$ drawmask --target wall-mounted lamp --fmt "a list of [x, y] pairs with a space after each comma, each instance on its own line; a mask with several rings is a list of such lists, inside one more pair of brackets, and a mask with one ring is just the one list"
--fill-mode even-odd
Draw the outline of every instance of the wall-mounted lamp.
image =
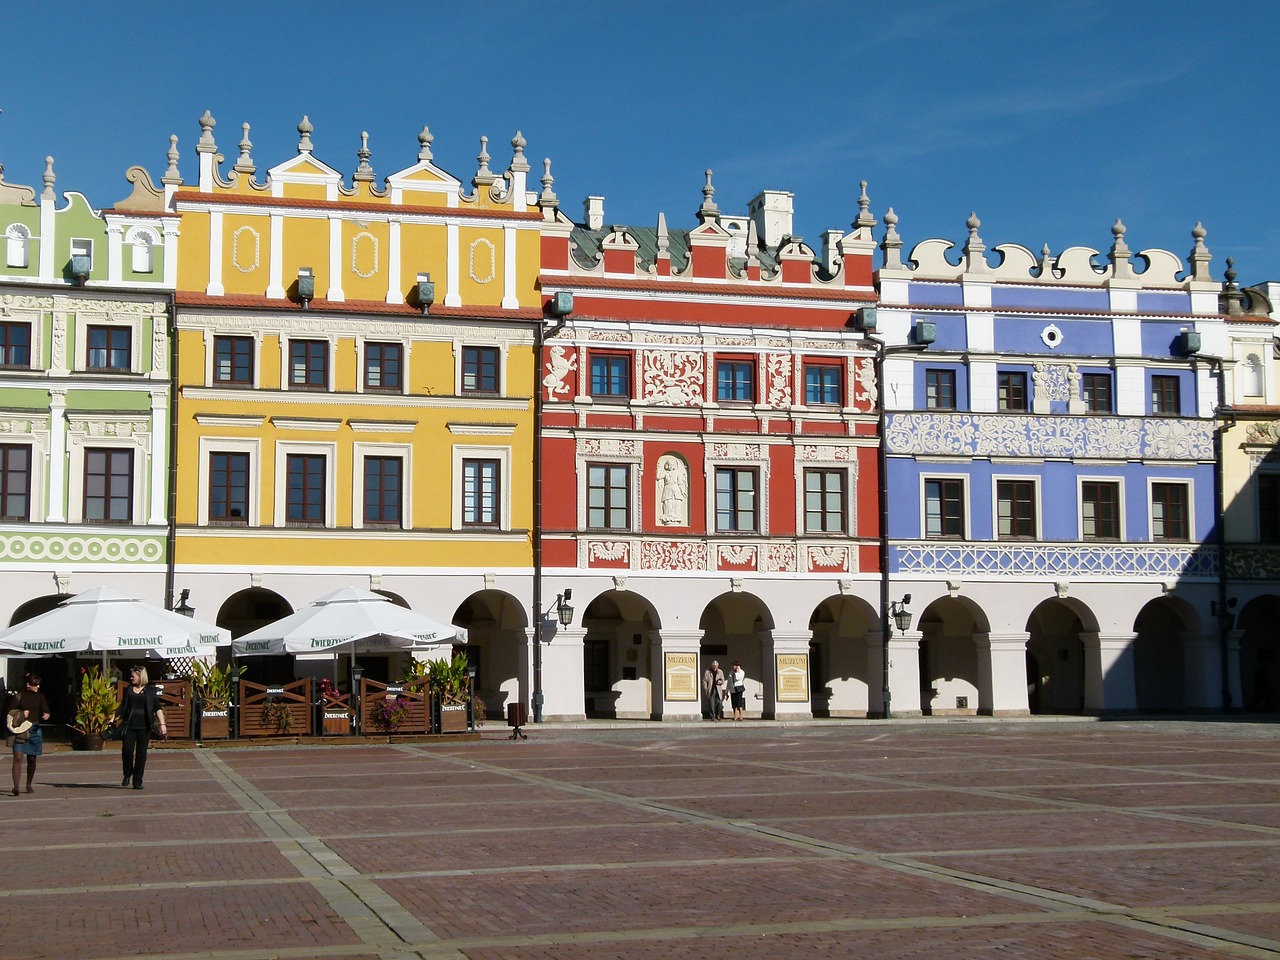
[[913, 328], [912, 343], [918, 346], [926, 346], [935, 342], [937, 337], [937, 327], [936, 322], [929, 320], [917, 320]]
[[572, 313], [574, 306], [574, 297], [572, 292], [568, 291], [559, 291], [553, 294], [548, 306], [548, 310], [551, 315], [562, 318], [567, 316]]
[[416, 298], [423, 314], [427, 314], [435, 299], [435, 286], [430, 273], [419, 273], [417, 277], [416, 292]]
[[906, 609], [911, 601], [911, 595], [906, 593], [901, 601], [893, 601], [890, 605], [890, 614], [900, 633], [904, 634], [911, 628], [912, 620], [912, 613]]
[[1233, 597], [1226, 600], [1225, 608], [1220, 608], [1218, 601], [1210, 601], [1211, 613], [1218, 621], [1221, 630], [1226, 631], [1233, 629], [1235, 622], [1234, 610], [1238, 602], [1237, 598]]
[[1189, 356], [1201, 352], [1202, 340], [1200, 332], [1184, 328], [1175, 338], [1174, 347], [1175, 352], [1183, 356]]
[[185, 588], [181, 590], [178, 602], [171, 611], [188, 618], [194, 618], [195, 610], [188, 602], [190, 590]]
[[70, 271], [77, 281], [80, 286], [84, 286], [91, 273], [91, 257], [83, 254], [72, 254], [70, 261]]
[[858, 309], [853, 316], [853, 324], [855, 329], [861, 332], [873, 333], [877, 330], [878, 322], [878, 315], [876, 306], [865, 306]]
[[574, 613], [574, 609], [569, 602], [572, 595], [572, 589], [570, 588], [557, 596], [556, 603], [556, 607], [557, 615], [560, 625], [566, 628], [572, 624]]
[[297, 284], [297, 294], [303, 309], [307, 309], [310, 301], [315, 297], [315, 282], [313, 269], [309, 267], [300, 267], [298, 271]]

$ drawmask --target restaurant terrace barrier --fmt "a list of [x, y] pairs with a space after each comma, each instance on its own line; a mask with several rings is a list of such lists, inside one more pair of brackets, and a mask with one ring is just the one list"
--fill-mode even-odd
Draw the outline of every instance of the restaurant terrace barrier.
[[367, 735], [382, 733], [412, 733], [417, 734], [433, 732], [429, 726], [430, 712], [428, 708], [428, 682], [425, 678], [396, 684], [386, 684], [362, 678], [360, 686], [360, 733]]
[[313, 732], [313, 720], [311, 686], [311, 678], [304, 678], [285, 685], [264, 685], [245, 680], [239, 681], [239, 737], [310, 736]]
[[[159, 706], [164, 714], [169, 739], [189, 739], [192, 735], [192, 722], [193, 712], [192, 686], [189, 680], [170, 680], [154, 681], [150, 684], [157, 689], [159, 696]], [[122, 701], [125, 688], [129, 685], [127, 680], [120, 680], [116, 684], [117, 700]]]

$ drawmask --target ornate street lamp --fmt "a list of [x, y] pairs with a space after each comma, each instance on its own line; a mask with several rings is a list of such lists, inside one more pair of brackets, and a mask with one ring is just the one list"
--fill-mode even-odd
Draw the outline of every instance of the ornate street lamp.
[[557, 595], [556, 604], [557, 617], [561, 626], [567, 628], [572, 624], [574, 613], [574, 609], [569, 602], [572, 596], [572, 589], [568, 588], [562, 593]]
[[172, 612], [176, 613], [189, 618], [194, 618], [196, 610], [188, 602], [190, 590], [185, 588], [181, 590], [178, 604], [173, 608]]

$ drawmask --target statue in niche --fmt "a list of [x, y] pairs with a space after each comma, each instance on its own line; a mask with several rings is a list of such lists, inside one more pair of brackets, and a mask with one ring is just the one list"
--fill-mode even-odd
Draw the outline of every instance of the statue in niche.
[[686, 464], [678, 457], [667, 455], [659, 459], [657, 478], [657, 506], [658, 522], [663, 525], [684, 526], [688, 525], [688, 481]]

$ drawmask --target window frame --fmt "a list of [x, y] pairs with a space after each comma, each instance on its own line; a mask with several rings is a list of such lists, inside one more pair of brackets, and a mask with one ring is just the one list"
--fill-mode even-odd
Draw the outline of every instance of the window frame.
[[1181, 378], [1176, 375], [1152, 373], [1150, 377], [1151, 415], [1157, 417], [1176, 417], [1181, 416]]
[[[361, 355], [361, 371], [360, 376], [361, 392], [384, 394], [403, 394], [405, 389], [405, 361], [406, 351], [403, 343], [397, 341], [367, 340], [362, 344]], [[387, 385], [388, 367], [395, 367], [393, 375], [395, 382]], [[392, 351], [395, 360], [389, 363], [384, 351]], [[371, 373], [376, 373], [380, 382], [376, 384], [371, 383]]]
[[[464, 344], [460, 349], [459, 391], [463, 395], [497, 396], [501, 394], [502, 386], [502, 352], [498, 347], [490, 345], [470, 345]], [[476, 385], [468, 386], [468, 374], [476, 376]], [[485, 373], [487, 366], [492, 366], [491, 374]], [[490, 375], [492, 379], [492, 386], [486, 386]]]
[[[805, 361], [802, 366], [802, 380], [804, 405], [811, 407], [843, 407], [843, 368], [841, 362], [828, 360], [820, 361]], [[817, 375], [817, 383], [811, 382], [811, 375]], [[811, 391], [815, 388], [818, 395], [816, 400]], [[830, 393], [835, 395], [828, 399]]]
[[[968, 481], [966, 476], [944, 475], [921, 476], [921, 539], [957, 541], [969, 539]], [[931, 533], [929, 529], [930, 511], [929, 487], [933, 484], [939, 485], [938, 514], [939, 532]], [[952, 502], [958, 507], [958, 517], [950, 517], [944, 507]], [[947, 527], [957, 521], [959, 528], [956, 532], [947, 532]], [[957, 493], [947, 496], [944, 488], [953, 488]]]
[[1023, 414], [1030, 411], [1030, 397], [1028, 389], [1028, 376], [1025, 371], [1013, 370], [997, 370], [997, 411]]
[[[847, 534], [849, 527], [849, 472], [845, 467], [829, 466], [807, 466], [801, 472], [802, 496], [801, 511], [803, 520], [800, 528], [806, 536], [831, 536]], [[833, 494], [824, 484], [816, 493], [825, 503], [819, 510], [810, 509], [810, 495], [816, 492], [810, 490], [810, 478], [838, 478], [839, 488], [835, 493], [838, 497], [838, 506], [834, 511], [826, 505], [826, 500]], [[838, 527], [833, 529], [827, 525], [830, 517], [837, 517]], [[821, 517], [821, 524], [815, 527], [811, 522], [811, 517]]]
[[[1154, 543], [1189, 543], [1194, 529], [1192, 513], [1193, 506], [1192, 489], [1190, 481], [1158, 478], [1149, 478], [1148, 484], [1149, 526], [1150, 540]], [[1180, 520], [1172, 521], [1181, 523], [1184, 528], [1181, 535], [1165, 532], [1157, 533], [1157, 522], [1166, 528], [1172, 522], [1166, 517], [1157, 521], [1156, 512], [1158, 503], [1168, 510], [1168, 500], [1158, 497], [1157, 493], [1169, 491], [1180, 488], [1183, 498], [1182, 507], [1183, 515]]]
[[[760, 470], [757, 466], [750, 466], [721, 464], [713, 467], [713, 479], [715, 530], [716, 534], [762, 534]], [[749, 493], [751, 506], [744, 511], [740, 502]], [[739, 522], [743, 514], [749, 514], [750, 526], [741, 526]], [[745, 478], [750, 478], [749, 489], [740, 482]], [[730, 482], [727, 489], [722, 489], [722, 479]], [[731, 502], [722, 507], [726, 497], [731, 498]]]
[[[206, 469], [206, 488], [205, 495], [207, 516], [206, 521], [208, 525], [215, 526], [237, 527], [250, 525], [250, 504], [253, 488], [253, 456], [248, 450], [218, 449], [210, 451], [205, 461]], [[244, 487], [242, 504], [244, 513], [238, 518], [229, 514], [234, 501], [229, 490], [234, 489], [230, 477], [223, 483], [215, 482], [215, 460], [220, 457], [244, 459]], [[219, 489], [224, 489], [228, 515], [216, 517], [214, 510]]]
[[[949, 368], [927, 367], [925, 371], [925, 380], [924, 397], [926, 410], [951, 411], [957, 410], [957, 372]], [[949, 397], [949, 403], [943, 403], [944, 388]]]
[[[504, 497], [504, 488], [501, 461], [492, 457], [469, 456], [462, 459], [462, 487], [460, 493], [462, 500], [462, 527], [472, 529], [501, 529], [501, 508]], [[492, 493], [487, 493], [483, 487], [491, 481], [493, 488]], [[491, 499], [491, 504], [485, 504], [486, 498]]]
[[[1036, 541], [1040, 539], [1039, 483], [1033, 478], [1024, 476], [994, 477], [995, 506], [993, 527], [996, 541]], [[1008, 531], [1004, 530], [1007, 521]]]
[[[402, 456], [390, 455], [385, 452], [371, 453], [359, 458], [360, 467], [362, 499], [360, 515], [361, 528], [404, 529], [404, 514], [405, 462]], [[370, 467], [374, 464], [396, 464], [394, 517], [389, 518], [383, 515], [370, 517]], [[390, 509], [386, 501], [387, 488], [384, 475], [379, 478], [384, 481], [377, 486], [378, 502], [378, 510], [380, 514]]]
[[[31, 444], [24, 443], [16, 444], [0, 443], [0, 523], [26, 523], [32, 520], [32, 499], [31, 495], [35, 453]], [[23, 513], [9, 513], [10, 500], [16, 496], [20, 496], [23, 504]], [[20, 452], [25, 453], [26, 463], [23, 469], [15, 468], [10, 461], [12, 456]], [[21, 475], [21, 491], [12, 489]]]
[[[1108, 477], [1078, 477], [1079, 540], [1083, 542], [1113, 543], [1124, 541], [1124, 487], [1122, 478]], [[1114, 511], [1115, 536], [1097, 534], [1098, 518], [1097, 506], [1095, 502], [1093, 522], [1096, 530], [1091, 536], [1087, 531], [1085, 511], [1086, 499], [1086, 488], [1091, 486], [1096, 488], [1111, 487], [1115, 492]]]
[[[1081, 371], [1081, 400], [1087, 413], [1110, 414], [1115, 413], [1114, 377], [1111, 372], [1089, 371]], [[1105, 406], [1100, 404], [1096, 386], [1105, 386]]]
[[[238, 334], [214, 334], [213, 339], [212, 352], [211, 383], [215, 385], [225, 385], [233, 387], [254, 386], [256, 382], [257, 370], [257, 344], [254, 336]], [[232, 347], [229, 358], [230, 368], [228, 376], [224, 378], [220, 373], [221, 354], [220, 349], [224, 344]], [[241, 360], [248, 364], [248, 375], [245, 379], [236, 376], [237, 368]], [[247, 357], [241, 357], [237, 348], [247, 345]]]
[[[745, 404], [755, 404], [757, 395], [756, 376], [756, 363], [753, 358], [741, 357], [724, 357], [715, 359], [714, 369], [715, 375], [714, 384], [716, 403]], [[722, 372], [727, 372], [731, 375], [727, 378], [722, 377]], [[747, 396], [741, 396], [744, 387]]]
[[[603, 351], [591, 351], [588, 358], [588, 395], [596, 400], [613, 401], [623, 401], [632, 399], [632, 358], [629, 354]], [[597, 364], [604, 366], [601, 389], [597, 389], [598, 377]]]
[[[133, 331], [130, 327], [111, 324], [90, 323], [86, 327], [85, 358], [85, 371], [97, 374], [108, 373], [112, 374], [129, 373], [134, 371], [133, 344]], [[99, 347], [94, 341], [98, 335], [105, 335], [105, 343]], [[105, 363], [95, 364], [95, 354], [102, 352]], [[124, 365], [113, 363], [122, 350], [124, 355]], [[123, 346], [119, 343], [123, 339]]]
[[[327, 527], [327, 502], [329, 486], [329, 460], [323, 453], [305, 452], [290, 452], [285, 455], [285, 525], [291, 527]], [[298, 491], [301, 510], [301, 516], [291, 516], [295, 500], [295, 476], [301, 479], [302, 485]], [[318, 465], [320, 475], [317, 484], [312, 470]], [[320, 495], [315, 503], [307, 502], [316, 491]], [[317, 516], [313, 517], [309, 515], [315, 506], [319, 507]], [[301, 471], [295, 471], [295, 467], [300, 467]]]
[[[301, 529], [332, 528], [336, 526], [336, 503], [335, 499], [337, 451], [336, 444], [311, 442], [277, 441], [275, 445], [274, 458], [274, 516], [272, 524], [275, 528], [295, 527]], [[289, 494], [289, 459], [293, 456], [313, 456], [325, 458], [325, 479], [323, 504], [324, 514], [323, 521], [319, 523], [290, 520], [288, 516]]]
[[[32, 353], [32, 324], [26, 321], [9, 319], [0, 321], [0, 366], [9, 369], [31, 369]], [[20, 331], [25, 333], [25, 343], [19, 344], [13, 342], [12, 334]], [[25, 350], [25, 360], [18, 360], [14, 358], [14, 353], [20, 349]]]
[[[83, 456], [83, 473], [81, 487], [81, 521], [86, 524], [119, 526], [134, 524], [135, 496], [135, 451], [134, 447], [110, 446], [84, 447]], [[128, 468], [123, 472], [127, 485], [127, 492], [122, 496], [112, 493], [113, 480], [120, 475], [111, 468], [117, 461], [125, 463]], [[96, 476], [104, 477], [104, 489], [101, 496], [90, 495], [91, 479]], [[113, 502], [123, 501], [127, 507], [125, 518], [115, 518], [111, 516]], [[101, 500], [103, 517], [91, 516], [91, 504]], [[100, 472], [93, 470], [93, 458], [102, 456], [104, 469]]]
[[[333, 342], [327, 338], [289, 337], [284, 356], [286, 376], [284, 380], [287, 390], [318, 392], [331, 391], [332, 384], [333, 362]], [[311, 353], [313, 347], [323, 350], [321, 373], [323, 383], [315, 383], [312, 378], [314, 358]], [[303, 379], [300, 381], [294, 378], [298, 367], [294, 349], [298, 347], [304, 348], [303, 363]]]
[[[586, 477], [585, 486], [585, 529], [594, 531], [627, 532], [632, 529], [633, 521], [632, 495], [633, 473], [630, 463], [590, 461], [585, 464]], [[598, 491], [603, 497], [603, 503], [597, 506], [593, 502]], [[593, 515], [598, 511], [602, 522], [595, 523]], [[598, 484], [593, 474], [603, 474]], [[615, 516], [621, 512], [620, 523]], [[621, 484], [614, 482], [620, 476]]]

